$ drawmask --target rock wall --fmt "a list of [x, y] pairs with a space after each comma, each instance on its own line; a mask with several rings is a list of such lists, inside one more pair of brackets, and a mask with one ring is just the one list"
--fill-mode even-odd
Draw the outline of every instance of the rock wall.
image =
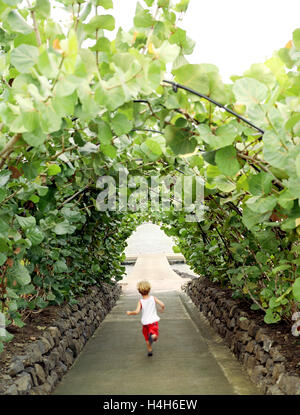
[[210, 286], [204, 278], [197, 278], [186, 284], [184, 289], [198, 309], [206, 316], [212, 326], [224, 340], [227, 345], [237, 357], [247, 371], [251, 379], [258, 387], [262, 393], [272, 395], [300, 395], [300, 377], [289, 374], [286, 370], [285, 365], [286, 358], [281, 353], [279, 347], [273, 339], [267, 334], [265, 329], [256, 324], [247, 312], [239, 309], [237, 300], [226, 298], [225, 291], [221, 289]]
[[99, 287], [92, 287], [88, 294], [78, 299], [78, 304], [74, 305], [65, 305], [59, 312], [60, 317], [52, 326], [47, 328], [39, 339], [29, 344], [22, 355], [14, 357], [8, 370], [8, 374], [3, 376], [3, 380], [0, 380], [0, 394], [11, 395], [42, 395], [51, 393], [57, 384], [72, 365], [87, 341], [112, 308], [119, 297], [121, 292], [121, 287], [117, 285], [111, 285], [104, 283]]

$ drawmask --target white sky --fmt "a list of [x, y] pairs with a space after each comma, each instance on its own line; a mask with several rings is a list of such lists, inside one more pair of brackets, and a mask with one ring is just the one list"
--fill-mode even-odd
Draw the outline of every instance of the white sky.
[[[293, 30], [300, 27], [300, 0], [190, 0], [189, 7], [180, 26], [187, 31], [188, 36], [195, 40], [196, 44], [193, 55], [186, 56], [190, 63], [213, 63], [219, 67], [221, 76], [225, 82], [229, 81], [229, 77], [234, 74], [241, 74], [254, 63], [264, 62], [267, 58], [271, 57], [273, 52], [284, 46], [292, 37]], [[105, 15], [110, 13], [115, 16], [117, 27], [121, 26], [125, 30], [129, 30], [132, 26], [137, 0], [114, 0], [114, 11], [110, 10], [104, 11]], [[142, 6], [146, 5], [141, 1]]]
[[[272, 53], [285, 45], [292, 37], [293, 30], [300, 26], [300, 0], [190, 0], [190, 5], [180, 26], [186, 30], [189, 37], [197, 42], [193, 54], [187, 57], [190, 63], [212, 63], [218, 66], [222, 77], [224, 81], [229, 81], [229, 77], [234, 74], [241, 74], [254, 63], [264, 62], [267, 58], [271, 57]], [[131, 27], [136, 5], [136, 0], [114, 0], [115, 16], [117, 24], [127, 30]]]

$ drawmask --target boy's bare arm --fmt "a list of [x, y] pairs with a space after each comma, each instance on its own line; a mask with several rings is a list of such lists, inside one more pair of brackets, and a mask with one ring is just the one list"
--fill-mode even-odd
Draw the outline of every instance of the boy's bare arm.
[[139, 313], [141, 309], [141, 305], [140, 300], [137, 305], [137, 306], [136, 310], [132, 311], [128, 311], [125, 313], [129, 316], [131, 315], [135, 315], [139, 314]]
[[154, 298], [156, 303], [159, 304], [160, 308], [161, 306], [161, 311], [164, 311], [165, 307], [164, 303], [160, 300], [155, 297]]

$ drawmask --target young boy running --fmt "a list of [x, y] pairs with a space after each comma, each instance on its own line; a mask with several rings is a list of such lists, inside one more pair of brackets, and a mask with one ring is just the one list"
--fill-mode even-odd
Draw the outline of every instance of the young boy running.
[[152, 356], [152, 345], [153, 341], [157, 341], [159, 335], [159, 331], [158, 322], [160, 319], [157, 314], [156, 307], [156, 302], [161, 308], [160, 312], [164, 312], [165, 307], [164, 303], [155, 297], [149, 295], [151, 288], [149, 281], [142, 281], [137, 284], [137, 288], [142, 297], [138, 302], [136, 310], [126, 312], [128, 316], [133, 315], [137, 315], [142, 309], [142, 316], [141, 321], [143, 326], [142, 330], [146, 343], [148, 351], [148, 356]]

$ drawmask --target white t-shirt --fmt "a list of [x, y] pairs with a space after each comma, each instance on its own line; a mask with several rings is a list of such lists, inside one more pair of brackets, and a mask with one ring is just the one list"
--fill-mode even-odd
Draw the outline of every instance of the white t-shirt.
[[142, 312], [142, 316], [141, 321], [143, 325], [146, 325], [151, 324], [160, 320], [160, 318], [157, 314], [155, 300], [153, 296], [151, 296], [147, 299], [141, 299]]

